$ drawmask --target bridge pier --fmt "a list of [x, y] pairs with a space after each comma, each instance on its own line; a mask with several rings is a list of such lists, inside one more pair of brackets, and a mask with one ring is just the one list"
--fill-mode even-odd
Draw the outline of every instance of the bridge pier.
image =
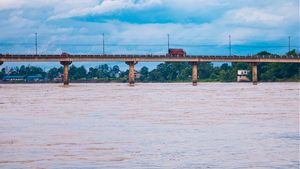
[[63, 82], [64, 80], [64, 85], [69, 85], [69, 79], [68, 75], [69, 71], [68, 73], [69, 65], [73, 63], [70, 61], [61, 61], [60, 64], [62, 64], [64, 67], [64, 77]]
[[193, 86], [197, 86], [198, 76], [198, 71], [197, 73], [198, 69], [197, 66], [198, 68], [198, 62], [193, 62], [191, 63], [192, 65], [192, 82]]
[[257, 85], [258, 84], [257, 69], [257, 64], [259, 63], [252, 63], [252, 79], [253, 85]]
[[125, 63], [128, 65], [129, 65], [129, 73], [128, 77], [129, 83], [130, 86], [134, 86], [135, 81], [134, 78], [135, 74], [134, 76], [134, 65], [138, 63], [134, 61], [129, 61]]
[[0, 61], [0, 66], [5, 62], [1, 61]]

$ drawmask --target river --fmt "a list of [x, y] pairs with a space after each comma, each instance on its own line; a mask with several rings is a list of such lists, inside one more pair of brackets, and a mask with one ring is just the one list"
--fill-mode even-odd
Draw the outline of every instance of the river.
[[200, 83], [195, 87], [189, 83], [151, 84], [138, 84], [134, 87], [119, 83], [106, 84], [72, 84], [68, 87], [64, 87], [60, 84], [0, 84], [0, 168], [88, 168], [101, 168], [105, 169], [114, 168], [137, 169], [145, 168], [149, 169], [216, 168], [299, 168], [299, 83], [261, 83], [255, 86], [250, 83]]

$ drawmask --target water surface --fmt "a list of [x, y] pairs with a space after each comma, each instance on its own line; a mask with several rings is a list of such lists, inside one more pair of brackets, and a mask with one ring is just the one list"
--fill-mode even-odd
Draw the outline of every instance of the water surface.
[[138, 84], [134, 87], [130, 87], [125, 84], [71, 84], [68, 88], [58, 84], [18, 84], [0, 85], [0, 168], [129, 168], [151, 168], [155, 169], [176, 168], [299, 168], [299, 83], [264, 83], [254, 86], [250, 83], [200, 83], [196, 88], [188, 83], [174, 84]]

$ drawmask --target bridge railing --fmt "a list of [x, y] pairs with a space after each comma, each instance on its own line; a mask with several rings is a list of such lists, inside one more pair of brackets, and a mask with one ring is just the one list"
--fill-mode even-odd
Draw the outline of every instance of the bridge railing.
[[122, 54], [112, 55], [85, 55], [81, 54], [75, 55], [29, 55], [20, 54], [18, 55], [10, 54], [0, 54], [0, 58], [47, 58], [51, 59], [64, 58], [100, 58], [109, 58], [113, 57], [120, 58], [142, 58], [140, 57], [147, 58], [191, 58], [195, 57], [199, 58], [220, 59], [238, 59], [236, 60], [243, 59], [299, 59], [300, 57], [299, 55], [253, 55], [239, 56], [235, 55], [229, 56], [222, 56], [202, 55], [188, 55], [184, 56], [162, 55], [154, 55], [150, 54], [146, 55], [139, 55], [135, 54], [131, 55]]

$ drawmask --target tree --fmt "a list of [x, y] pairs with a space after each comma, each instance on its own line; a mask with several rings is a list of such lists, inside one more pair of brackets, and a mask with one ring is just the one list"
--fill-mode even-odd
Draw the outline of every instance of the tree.
[[98, 68], [96, 68], [90, 67], [87, 75], [88, 77], [88, 78], [92, 79], [97, 78], [97, 76]]
[[78, 68], [76, 74], [75, 73], [75, 78], [80, 79], [86, 79], [87, 73], [87, 72], [84, 66], [82, 66]]
[[77, 71], [77, 67], [75, 65], [71, 65], [73, 66], [70, 66], [69, 71], [69, 78], [73, 80], [77, 80], [75, 76], [77, 75], [75, 75]]
[[145, 81], [148, 80], [149, 73], [149, 69], [148, 68], [144, 66], [145, 67], [142, 67], [140, 71], [141, 75], [140, 79], [141, 81]]
[[111, 77], [115, 78], [119, 77], [120, 71], [121, 73], [119, 66], [115, 65], [115, 67], [114, 65], [111, 71]]
[[[300, 64], [298, 63], [261, 63], [258, 65], [258, 69], [259, 75], [260, 73], [259, 79], [263, 81], [276, 81], [280, 80], [293, 79], [300, 80], [300, 76], [299, 74], [300, 68]], [[288, 51], [287, 55], [293, 56], [297, 55], [296, 50], [293, 50], [289, 52]], [[257, 55], [265, 54], [267, 53], [266, 52], [261, 52]], [[270, 52], [266, 54], [269, 54], [270, 56]]]
[[47, 75], [48, 79], [52, 80], [56, 77], [57, 77], [61, 74], [63, 74], [63, 67], [59, 67], [61, 68], [51, 68], [47, 73]]
[[87, 74], [87, 72], [84, 66], [82, 66], [78, 68], [74, 65], [72, 65], [69, 70], [69, 75], [70, 79], [75, 80], [82, 79], [86, 78]]
[[120, 74], [120, 78], [128, 79], [126, 78], [128, 78], [129, 70], [127, 69], [126, 71], [122, 71]]
[[26, 66], [22, 65], [19, 69], [19, 67], [12, 68], [10, 75], [19, 76], [28, 76], [39, 75], [43, 77], [46, 77], [46, 73], [42, 68], [34, 66]]
[[101, 64], [98, 68], [97, 75], [98, 78], [109, 78], [110, 76], [111, 67], [110, 69], [109, 66], [106, 64], [102, 65]]
[[4, 78], [2, 77], [6, 75], [5, 70], [5, 68], [2, 68], [0, 74], [0, 79]]
[[288, 56], [297, 56], [298, 55], [295, 49], [292, 50], [287, 53]]
[[165, 80], [162, 75], [160, 71], [157, 69], [152, 70], [149, 74], [149, 81], [158, 82], [164, 82]]
[[259, 56], [270, 55], [274, 55], [266, 51], [262, 51], [256, 54]]
[[210, 78], [214, 71], [214, 67], [212, 63], [199, 63], [198, 66], [198, 76], [202, 79], [206, 79]]

